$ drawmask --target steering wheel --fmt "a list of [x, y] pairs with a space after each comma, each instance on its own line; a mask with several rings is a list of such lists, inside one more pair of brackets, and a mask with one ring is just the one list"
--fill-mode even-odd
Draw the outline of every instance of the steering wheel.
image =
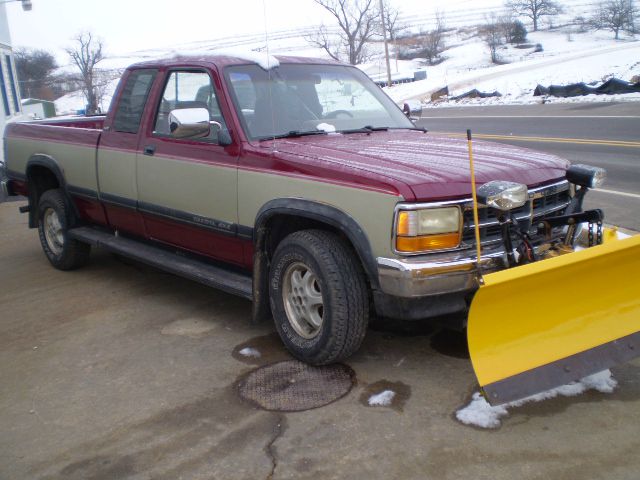
[[339, 117], [340, 116], [344, 116], [349, 118], [353, 118], [353, 114], [346, 110], [337, 110], [330, 112], [323, 117], [326, 119], [335, 119]]

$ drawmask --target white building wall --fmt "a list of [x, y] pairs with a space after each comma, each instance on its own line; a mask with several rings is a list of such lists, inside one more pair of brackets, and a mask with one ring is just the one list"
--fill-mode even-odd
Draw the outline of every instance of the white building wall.
[[10, 33], [5, 4], [0, 4], [0, 43], [7, 46], [11, 46], [11, 42]]
[[[8, 110], [6, 112], [1, 90], [0, 94], [0, 162], [4, 162], [4, 130], [7, 122], [26, 119], [21, 110], [21, 103], [17, 73], [15, 70], [15, 61], [12, 50], [10, 34], [5, 4], [0, 4], [0, 66], [4, 82], [4, 91], [6, 95], [8, 106]], [[11, 81], [10, 68], [13, 75], [15, 90], [15, 99]], [[10, 65], [7, 59], [7, 54], [11, 59]]]

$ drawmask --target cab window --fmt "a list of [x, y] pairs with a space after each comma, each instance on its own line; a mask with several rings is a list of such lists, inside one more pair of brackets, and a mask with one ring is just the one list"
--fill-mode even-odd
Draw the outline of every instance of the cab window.
[[142, 69], [132, 71], [129, 75], [124, 86], [115, 114], [113, 127], [115, 131], [127, 133], [137, 133], [138, 131], [148, 95], [158, 70]]
[[[212, 127], [217, 123], [221, 125], [222, 129], [226, 131], [226, 125], [222, 116], [213, 85], [209, 74], [205, 72], [183, 71], [173, 71], [168, 77], [157, 111], [154, 127], [154, 135], [161, 136], [171, 136], [170, 123], [169, 119], [172, 112], [176, 110], [202, 108], [207, 109]], [[219, 128], [213, 127], [208, 136], [194, 139], [201, 141], [217, 142]]]

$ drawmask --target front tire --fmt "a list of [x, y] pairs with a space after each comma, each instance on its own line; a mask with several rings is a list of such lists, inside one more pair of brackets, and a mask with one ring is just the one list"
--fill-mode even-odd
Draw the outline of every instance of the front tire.
[[86, 264], [89, 258], [91, 246], [68, 237], [68, 233], [71, 215], [60, 189], [46, 190], [40, 198], [38, 205], [38, 226], [39, 236], [42, 248], [49, 262], [56, 268], [60, 270], [71, 270]]
[[313, 365], [325, 365], [346, 359], [359, 348], [366, 333], [369, 311], [367, 287], [363, 272], [355, 253], [335, 234], [320, 230], [306, 230], [290, 234], [278, 245], [271, 264], [269, 285], [271, 306], [276, 328], [285, 346], [297, 359]]

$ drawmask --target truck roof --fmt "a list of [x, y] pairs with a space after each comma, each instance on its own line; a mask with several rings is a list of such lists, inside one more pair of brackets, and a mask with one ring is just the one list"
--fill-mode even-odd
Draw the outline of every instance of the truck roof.
[[279, 63], [296, 64], [318, 64], [345, 65], [345, 64], [334, 60], [328, 59], [294, 56], [282, 56], [280, 55], [267, 57], [267, 54], [248, 51], [244, 53], [240, 52], [215, 54], [211, 53], [177, 53], [171, 57], [140, 62], [131, 65], [129, 69], [139, 68], [162, 67], [172, 67], [194, 65], [202, 66], [207, 65], [214, 65], [218, 67], [253, 64], [277, 66]]

